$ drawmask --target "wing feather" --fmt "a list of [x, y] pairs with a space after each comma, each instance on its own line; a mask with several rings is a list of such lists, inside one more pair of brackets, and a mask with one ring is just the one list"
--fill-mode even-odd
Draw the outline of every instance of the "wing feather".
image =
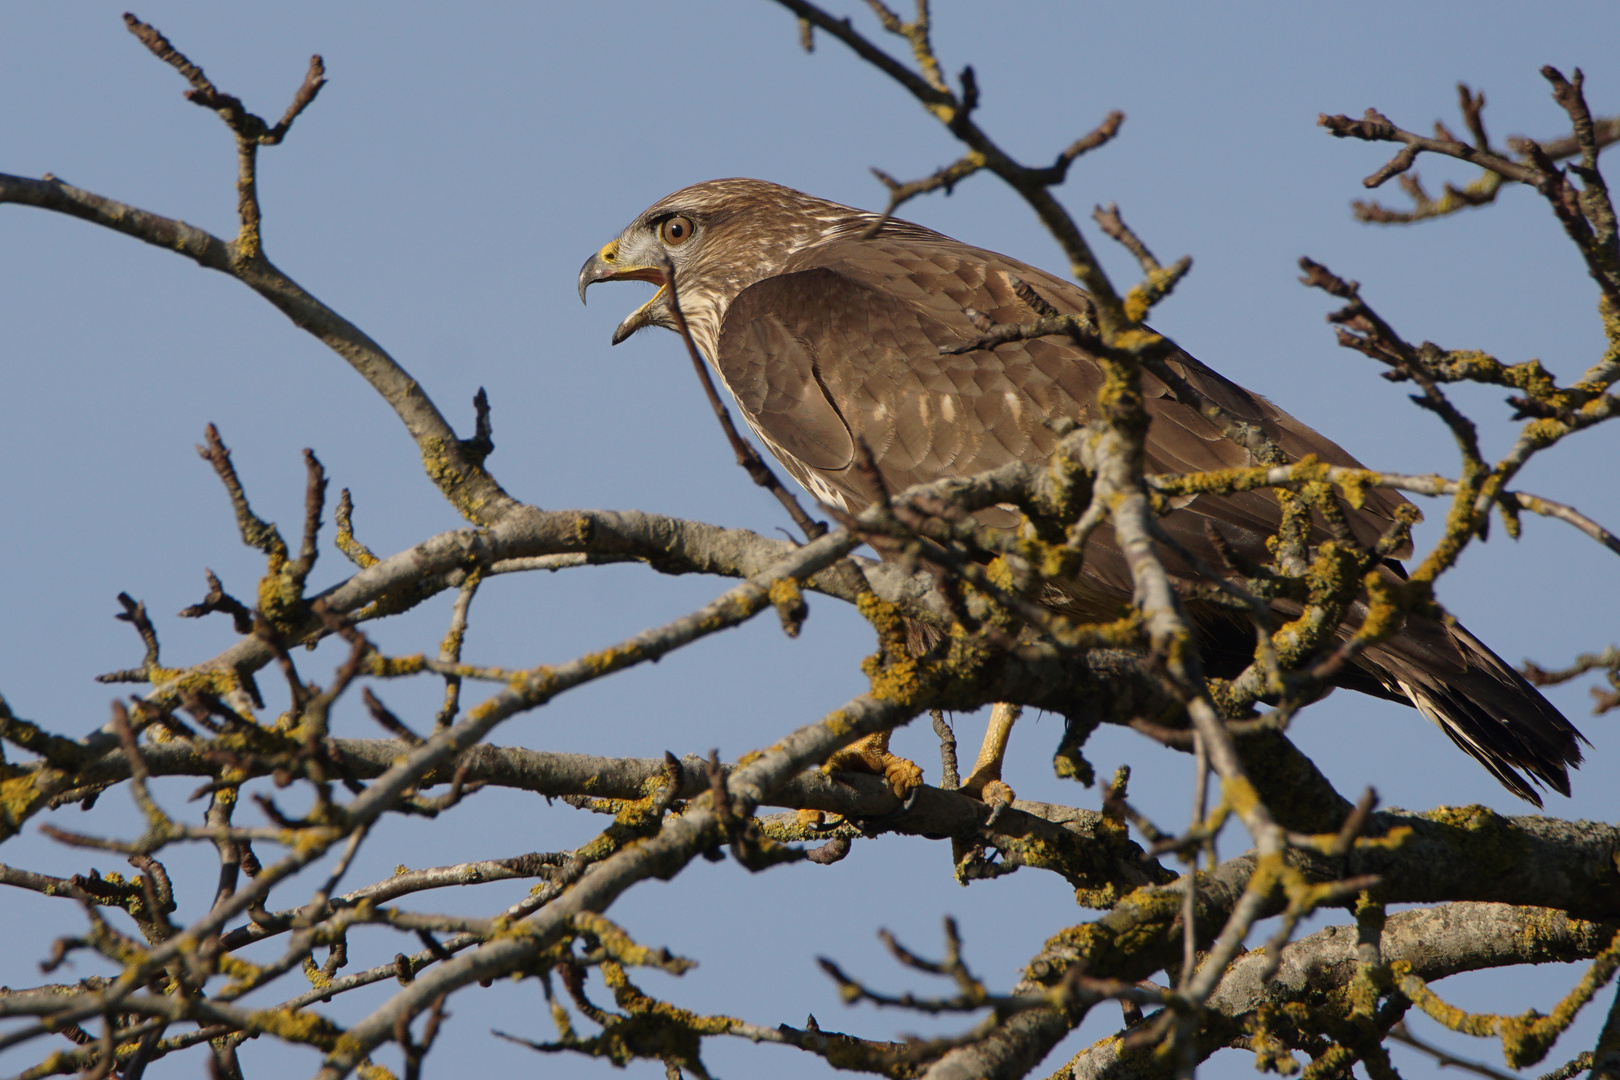
[[[1092, 420], [1103, 375], [1093, 358], [1064, 337], [1052, 336], [951, 356], [938, 351], [981, 336], [969, 312], [981, 312], [997, 323], [1016, 323], [1033, 317], [1012, 286], [1022, 279], [1062, 313], [1083, 314], [1085, 295], [1077, 287], [1015, 260], [940, 237], [909, 235], [902, 239], [844, 240], [813, 246], [793, 257], [779, 274], [748, 287], [732, 302], [721, 330], [716, 366], [754, 424], [807, 470], [860, 506], [869, 497], [854, 474], [849, 435], [865, 439], [891, 488], [982, 471], [1013, 461], [1043, 459], [1056, 444], [1046, 421], [1060, 416]], [[1192, 472], [1253, 464], [1249, 455], [1156, 379], [1144, 375], [1144, 392], [1152, 423], [1147, 453], [1150, 470]], [[1259, 426], [1291, 456], [1315, 455], [1333, 465], [1360, 466], [1344, 449], [1183, 353], [1172, 364], [1193, 388], [1230, 414]], [[1281, 512], [1269, 492], [1251, 492], [1218, 498], [1202, 496], [1164, 521], [1177, 539], [1209, 560], [1219, 558], [1205, 538], [1202, 519], [1212, 519], [1245, 555], [1265, 559], [1264, 537], [1275, 528]], [[1369, 543], [1386, 530], [1403, 498], [1394, 492], [1374, 491], [1361, 511], [1348, 511], [1357, 538]]]
[[[1044, 460], [1057, 441], [1045, 422], [1056, 417], [1092, 420], [1103, 375], [1094, 357], [1060, 335], [945, 356], [938, 350], [978, 339], [975, 311], [998, 323], [1023, 323], [1034, 316], [1013, 287], [1021, 279], [1063, 314], [1082, 315], [1088, 302], [1079, 287], [1014, 260], [909, 226], [901, 235], [829, 241], [799, 251], [778, 274], [743, 289], [726, 312], [714, 360], [749, 420], [801, 483], [859, 508], [872, 498], [854, 466], [853, 439], [864, 439], [890, 489], [996, 468], [1014, 460]], [[1413, 617], [1403, 632], [1370, 650], [1338, 680], [1359, 690], [1411, 701], [1516, 793], [1540, 802], [1518, 768], [1559, 791], [1568, 791], [1565, 765], [1580, 762], [1577, 731], [1493, 653], [1463, 629]], [[1251, 456], [1156, 378], [1143, 373], [1144, 398], [1151, 422], [1145, 456], [1152, 472], [1194, 472], [1252, 465]], [[1281, 509], [1270, 491], [1198, 497], [1160, 520], [1172, 537], [1212, 567], [1222, 563], [1204, 528], [1212, 522], [1231, 546], [1257, 562], [1270, 559], [1264, 542], [1280, 523]], [[1294, 460], [1312, 454], [1331, 465], [1362, 467], [1349, 452], [1183, 352], [1170, 363], [1195, 392], [1260, 430]], [[1110, 528], [1104, 525], [1089, 542], [1082, 581], [1061, 583], [1055, 605], [1087, 619], [1110, 618], [1131, 598], [1131, 580]], [[1240, 623], [1211, 615], [1200, 622], [1212, 668], [1242, 669], [1253, 651]], [[1387, 530], [1405, 499], [1395, 491], [1374, 489], [1360, 508], [1343, 508], [1355, 538], [1368, 545]], [[1199, 576], [1172, 552], [1160, 552], [1167, 569], [1186, 584]], [[1011, 526], [1017, 514], [995, 507], [978, 514], [987, 525]], [[1298, 615], [1298, 606], [1279, 602], [1279, 617]]]

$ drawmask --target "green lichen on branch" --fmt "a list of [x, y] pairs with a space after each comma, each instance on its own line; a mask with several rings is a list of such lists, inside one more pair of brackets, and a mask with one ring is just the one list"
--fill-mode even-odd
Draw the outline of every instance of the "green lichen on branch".
[[484, 469], [469, 461], [461, 445], [454, 439], [432, 436], [418, 438], [421, 460], [427, 476], [463, 517], [475, 524], [484, 524], [490, 501], [487, 495], [490, 490], [500, 492]]
[[924, 656], [914, 655], [908, 645], [905, 623], [898, 607], [868, 591], [857, 597], [857, 609], [878, 634], [878, 651], [862, 661], [862, 669], [870, 681], [872, 696], [920, 711], [932, 707], [971, 710], [985, 703], [977, 692], [985, 669], [994, 653], [984, 642], [955, 623], [937, 646]]
[[334, 515], [337, 528], [334, 539], [335, 545], [353, 564], [362, 569], [375, 565], [379, 560], [369, 547], [359, 541], [355, 534], [353, 526], [353, 502], [349, 488], [343, 488]]
[[1168, 267], [1156, 267], [1148, 272], [1143, 281], [1131, 288], [1124, 299], [1124, 312], [1127, 319], [1134, 324], [1139, 324], [1145, 319], [1152, 308], [1169, 295], [1175, 286], [1190, 269], [1192, 264], [1191, 257], [1184, 257]]
[[561, 963], [556, 969], [580, 1010], [603, 1028], [599, 1034], [585, 1039], [575, 1034], [560, 1003], [553, 1002], [553, 1014], [559, 1029], [559, 1039], [546, 1044], [518, 1040], [536, 1050], [547, 1052], [569, 1051], [605, 1059], [620, 1067], [636, 1060], [660, 1060], [672, 1071], [686, 1070], [695, 1076], [707, 1076], [700, 1055], [702, 1037], [727, 1034], [745, 1023], [729, 1016], [704, 1016], [651, 997], [630, 981], [622, 965], [615, 960], [604, 960], [598, 967], [622, 1014], [594, 1007], [584, 995], [582, 967], [576, 963]]
[[672, 955], [663, 947], [652, 949], [635, 942], [625, 930], [598, 913], [584, 911], [573, 916], [571, 922], [573, 930], [594, 940], [612, 962], [623, 967], [633, 966], [654, 967], [678, 975], [696, 966], [696, 961]]
[[[1541, 1061], [1552, 1044], [1571, 1024], [1580, 1010], [1611, 980], [1620, 964], [1620, 933], [1616, 933], [1607, 948], [1600, 952], [1578, 984], [1546, 1016], [1533, 1009], [1517, 1016], [1467, 1012], [1445, 1002], [1411, 971], [1411, 965], [1403, 961], [1391, 965], [1395, 980], [1402, 993], [1433, 1019], [1452, 1030], [1479, 1037], [1500, 1036], [1505, 1060], [1511, 1068], [1525, 1068]], [[1527, 946], [1534, 947], [1535, 928], [1533, 924], [1526, 928]], [[1555, 917], [1564, 918], [1560, 913], [1548, 912]]]
[[1025, 866], [1049, 870], [1062, 876], [1074, 890], [1075, 902], [1081, 907], [1099, 910], [1111, 909], [1143, 879], [1139, 875], [1133, 883], [1121, 873], [1120, 866], [1132, 866], [1160, 885], [1174, 878], [1173, 872], [1160, 869], [1143, 855], [1141, 849], [1131, 838], [1124, 824], [1099, 815], [1086, 835], [1080, 835], [1067, 829], [1037, 832], [1014, 836], [999, 834], [993, 838], [994, 847], [1001, 853], [1003, 865]]
[[772, 582], [768, 590], [769, 599], [776, 610], [784, 631], [790, 637], [797, 637], [808, 614], [808, 606], [804, 599], [798, 582], [791, 577], [784, 577]]

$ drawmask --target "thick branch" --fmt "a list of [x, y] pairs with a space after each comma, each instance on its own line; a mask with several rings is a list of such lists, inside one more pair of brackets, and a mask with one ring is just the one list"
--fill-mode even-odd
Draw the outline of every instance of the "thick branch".
[[[1568, 962], [1593, 957], [1611, 942], [1617, 925], [1572, 919], [1545, 908], [1473, 903], [1460, 903], [1390, 915], [1379, 943], [1384, 963], [1408, 962], [1414, 974], [1430, 982], [1459, 973], [1527, 963]], [[1200, 1041], [1199, 1056], [1201, 1060], [1244, 1032], [1244, 1021], [1261, 1008], [1299, 1003], [1334, 1012], [1336, 1022], [1348, 1024], [1349, 991], [1358, 976], [1358, 929], [1353, 924], [1331, 927], [1285, 947], [1275, 977], [1265, 980], [1266, 955], [1255, 951], [1236, 961], [1207, 1003], [1209, 1023]], [[1119, 1080], [1140, 1075], [1146, 1051], [1126, 1051], [1118, 1039], [1102, 1041], [1077, 1055], [1069, 1064], [1073, 1080]]]

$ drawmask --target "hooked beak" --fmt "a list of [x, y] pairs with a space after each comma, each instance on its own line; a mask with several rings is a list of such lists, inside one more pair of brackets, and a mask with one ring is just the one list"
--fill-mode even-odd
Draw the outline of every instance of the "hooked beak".
[[618, 257], [618, 241], [614, 240], [586, 260], [579, 275], [578, 286], [581, 301], [585, 303], [587, 287], [598, 282], [621, 280], [640, 280], [652, 282], [660, 287], [653, 297], [623, 320], [614, 331], [611, 343], [617, 345], [644, 326], [660, 324], [665, 317], [662, 303], [668, 292], [664, 270], [657, 266], [641, 266], [623, 263]]

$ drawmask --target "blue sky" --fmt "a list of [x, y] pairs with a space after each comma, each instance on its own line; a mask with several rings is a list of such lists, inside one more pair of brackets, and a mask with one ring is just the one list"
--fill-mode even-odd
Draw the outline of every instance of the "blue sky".
[[[582, 310], [573, 289], [580, 262], [648, 204], [688, 182], [755, 175], [859, 206], [882, 203], [870, 166], [916, 178], [958, 155], [950, 137], [902, 92], [823, 35], [807, 57], [788, 13], [763, 0], [555, 5], [213, 4], [160, 1], [137, 9], [254, 111], [279, 117], [313, 52], [324, 54], [331, 82], [285, 143], [260, 156], [266, 252], [282, 269], [382, 342], [465, 431], [481, 385], [495, 409], [495, 473], [514, 495], [546, 507], [638, 508], [770, 532], [787, 522], [732, 462], [674, 336], [650, 331], [610, 349], [608, 335], [646, 287], [599, 288]], [[1154, 320], [1196, 356], [1325, 432], [1375, 468], [1456, 474], [1449, 434], [1365, 359], [1334, 345], [1326, 298], [1297, 284], [1295, 260], [1306, 254], [1363, 283], [1365, 297], [1408, 338], [1542, 362], [1569, 379], [1601, 353], [1595, 292], [1544, 203], [1512, 190], [1495, 207], [1406, 230], [1357, 225], [1347, 209], [1387, 150], [1329, 138], [1315, 116], [1376, 106], [1409, 129], [1457, 121], [1455, 83], [1484, 88], [1493, 137], [1564, 130], [1538, 67], [1585, 68], [1594, 111], [1620, 112], [1610, 4], [940, 4], [935, 41], [949, 72], [972, 62], [983, 94], [981, 122], [1010, 152], [1039, 163], [1117, 107], [1128, 115], [1117, 142], [1077, 164], [1061, 196], [1078, 218], [1112, 200], [1163, 261], [1191, 253], [1195, 268]], [[238, 542], [222, 491], [192, 450], [207, 422], [219, 424], [260, 514], [291, 529], [300, 515], [305, 445], [354, 493], [361, 539], [389, 553], [461, 523], [429, 484], [398, 421], [345, 365], [238, 284], [158, 250], [60, 216], [12, 207], [0, 213], [8, 282], [0, 294], [1, 475], [0, 688], [18, 714], [76, 736], [106, 721], [109, 692], [90, 678], [138, 659], [135, 635], [111, 618], [120, 589], [148, 602], [170, 663], [200, 662], [229, 643], [225, 625], [170, 617], [202, 596], [205, 565], [247, 595], [261, 566]], [[961, 919], [971, 962], [1003, 988], [1048, 933], [1081, 918], [1061, 882], [1027, 872], [960, 890], [941, 845], [885, 837], [833, 868], [798, 866], [750, 877], [727, 863], [640, 888], [613, 912], [637, 937], [703, 961], [681, 981], [649, 975], [646, 987], [690, 1007], [888, 1037], [924, 1021], [843, 1008], [811, 959], [821, 953], [891, 988], [917, 985], [875, 950], [880, 925], [930, 952], [944, 913]], [[10, 1], [0, 12], [0, 171], [43, 174], [227, 235], [234, 231], [233, 152], [223, 124], [181, 98], [184, 82], [126, 34], [116, 3]], [[834, 601], [814, 601], [804, 637], [791, 643], [764, 620], [508, 723], [494, 741], [606, 754], [745, 753], [860, 692], [869, 632]], [[1497, 531], [1442, 583], [1441, 599], [1505, 658], [1555, 665], [1616, 640], [1613, 558], [1564, 525], [1532, 519], [1517, 544]], [[726, 584], [611, 566], [497, 583], [475, 605], [468, 657], [511, 665], [563, 660], [695, 607]], [[1303, 715], [1293, 734], [1347, 794], [1375, 783], [1389, 806], [1484, 803], [1511, 814], [1525, 809], [1411, 710], [1341, 693]], [[383, 829], [349, 880], [358, 885], [392, 869], [568, 847], [600, 826], [572, 809], [488, 793], [430, 826], [414, 820]], [[905, 213], [948, 234], [1062, 272], [1059, 250], [1011, 194], [983, 175]], [[545, 1039], [551, 1032], [533, 983], [455, 999], [439, 1073], [470, 1052], [490, 1071], [532, 1068], [527, 1052], [490, 1040], [489, 1026]], [[1520, 485], [1620, 525], [1616, 430], [1575, 439], [1531, 464]], [[1132, 763], [1139, 802], [1167, 825], [1187, 814], [1188, 763], [1127, 732], [1105, 731], [1088, 752], [1101, 771]], [[1620, 742], [1576, 687], [1556, 698], [1595, 743], [1572, 800], [1548, 803], [1559, 816], [1620, 819]], [[48, 939], [79, 925], [68, 905], [7, 894], [6, 919], [33, 929], [0, 942], [0, 983], [28, 985]], [[1095, 806], [1099, 796], [1051, 777], [1060, 722], [1044, 717], [1015, 731], [1008, 776], [1021, 796]], [[1576, 976], [1561, 968], [1446, 983], [1462, 1004], [1546, 1009]], [[707, 1051], [719, 1075], [826, 1076], [807, 1055], [739, 1043]], [[433, 647], [449, 614], [448, 597], [374, 634], [393, 653]], [[30, 835], [8, 845], [4, 861], [64, 875], [96, 864]], [[1499, 391], [1458, 391], [1497, 453], [1515, 434]], [[250, 1075], [314, 1070], [314, 1055], [252, 1044], [242, 1052]], [[64, 827], [130, 830], [128, 796], [112, 792], [92, 814], [57, 813]], [[392, 707], [420, 723], [438, 695], [429, 684], [379, 688]], [[492, 888], [426, 905], [488, 914], [523, 890]], [[937, 778], [932, 734], [917, 724], [895, 741]], [[1468, 171], [1424, 158], [1418, 169], [1432, 192]], [[547, 1060], [554, 1076], [605, 1076], [604, 1062]], [[1131, 262], [1091, 231], [1117, 281], [1131, 281]], [[1205, 1075], [1248, 1075], [1245, 1055], [1215, 1058]], [[339, 734], [374, 734], [358, 707], [335, 719]], [[313, 584], [341, 580], [346, 565], [328, 548]], [[302, 668], [323, 681], [336, 655], [323, 647]], [[177, 861], [210, 882], [209, 857], [199, 850]], [[1592, 1044], [1592, 1019], [1554, 1058]], [[1108, 1033], [1112, 1011], [1066, 1048]], [[847, 0], [857, 25], [878, 32], [864, 6]], [[184, 1058], [148, 1075], [195, 1075]], [[191, 784], [159, 786], [178, 807]], [[359, 1016], [377, 995], [334, 1011]]]

